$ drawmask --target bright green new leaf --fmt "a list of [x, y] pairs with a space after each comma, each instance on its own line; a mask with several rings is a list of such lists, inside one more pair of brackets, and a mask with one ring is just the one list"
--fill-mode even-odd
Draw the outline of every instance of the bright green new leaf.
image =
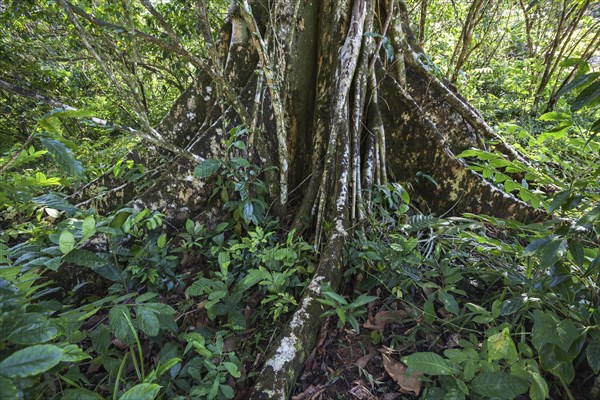
[[66, 230], [63, 230], [59, 238], [59, 245], [60, 251], [64, 254], [66, 254], [73, 250], [75, 246], [75, 240], [74, 236], [70, 231]]
[[88, 239], [96, 233], [96, 224], [95, 219], [93, 215], [90, 215], [83, 220], [82, 225], [82, 234], [83, 232], [84, 239]]
[[226, 368], [230, 375], [234, 377], [234, 378], [238, 378], [241, 377], [241, 374], [236, 364], [235, 364], [231, 362], [223, 362], [223, 366]]
[[518, 359], [518, 355], [516, 347], [510, 335], [510, 332], [508, 328], [504, 328], [502, 331], [492, 336], [487, 339], [488, 357], [489, 361], [505, 359], [511, 361], [515, 361]]

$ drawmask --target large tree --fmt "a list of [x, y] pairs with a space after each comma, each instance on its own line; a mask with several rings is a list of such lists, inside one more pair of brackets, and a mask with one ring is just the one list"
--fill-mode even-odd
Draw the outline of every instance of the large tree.
[[[115, 187], [104, 200], [105, 209], [127, 202], [163, 212], [175, 223], [190, 218], [210, 218], [206, 212], [214, 179], [206, 179], [211, 170], [193, 174], [198, 165], [210, 168], [209, 160], [241, 155], [264, 167], [276, 166], [264, 173], [274, 211], [282, 221], [315, 241], [320, 250], [320, 262], [302, 301], [256, 380], [254, 398], [285, 398], [314, 344], [323, 307], [316, 300], [324, 283], [338, 288], [342, 275], [342, 251], [347, 237], [370, 213], [372, 188], [393, 181], [402, 181], [423, 206], [437, 214], [471, 212], [529, 221], [545, 217], [542, 213], [484, 180], [455, 155], [468, 148], [487, 149], [491, 143], [508, 158], [527, 164], [518, 153], [496, 135], [474, 108], [428, 65], [422, 49], [412, 31], [406, 4], [401, 0], [277, 0], [233, 1], [218, 38], [208, 29], [201, 29], [209, 58], [200, 58], [182, 44], [177, 32], [149, 0], [140, 1], [160, 29], [154, 34], [117, 25], [64, 0], [57, 1], [78, 33], [84, 46], [110, 77], [111, 72], [89, 38], [88, 27], [120, 32], [184, 58], [200, 70], [196, 79], [174, 103], [165, 119], [155, 128], [140, 112], [141, 129], [132, 133], [143, 136], [144, 149], [133, 156], [154, 171], [150, 186], [139, 192], [130, 186]], [[228, 148], [224, 145], [234, 127], [246, 127], [245, 144]], [[204, 0], [195, 1], [195, 11], [206, 28], [209, 20]]]

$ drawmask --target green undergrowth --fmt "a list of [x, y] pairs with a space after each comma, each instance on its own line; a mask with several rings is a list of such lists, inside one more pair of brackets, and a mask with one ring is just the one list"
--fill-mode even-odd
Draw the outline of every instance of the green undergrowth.
[[[121, 182], [139, 184], [145, 168], [122, 157], [127, 149], [123, 141], [74, 144], [64, 132], [65, 121], [87, 121], [87, 113], [56, 111], [41, 119], [27, 146], [15, 146], [0, 157], [1, 174], [0, 297], [1, 310], [0, 381], [5, 399], [229, 399], [247, 391], [279, 331], [295, 310], [319, 260], [314, 246], [269, 215], [263, 176], [269, 172], [248, 161], [244, 128], [235, 128], [223, 145], [229, 156], [226, 160], [205, 160], [194, 170], [197, 178], [214, 180], [211, 200], [222, 205], [221, 220], [201, 223], [202, 215], [175, 228], [157, 210], [120, 208], [106, 215], [94, 211], [94, 202], [102, 200], [105, 188], [97, 188], [84, 209], [73, 205], [67, 196], [97, 176], [107, 174]], [[530, 225], [478, 215], [443, 217], [422, 214], [411, 208], [409, 186], [396, 183], [374, 188], [369, 218], [351, 232], [344, 256], [346, 289], [338, 294], [329, 287], [322, 287], [323, 319], [330, 318], [339, 326], [356, 332], [368, 341], [388, 348], [407, 368], [407, 377], [420, 375], [419, 398], [476, 398], [580, 398], [598, 390], [600, 363], [600, 262], [598, 247], [600, 234], [599, 149], [596, 124], [574, 112], [544, 113], [533, 130], [507, 123], [502, 127], [531, 162], [514, 161], [495, 151], [467, 150], [458, 155], [491, 182], [536, 207], [553, 213], [553, 219]], [[401, 310], [408, 317], [377, 329], [364, 323], [387, 310]], [[402, 382], [372, 383], [373, 392], [402, 389]], [[575, 101], [587, 88], [581, 87]]]
[[[387, 346], [407, 367], [407, 377], [419, 374], [423, 382], [421, 398], [434, 399], [457, 398], [496, 398], [509, 399], [524, 395], [534, 399], [593, 396], [600, 368], [600, 289], [598, 285], [600, 258], [597, 244], [600, 232], [600, 208], [597, 204], [580, 210], [580, 217], [571, 219], [554, 219], [541, 224], [525, 225], [517, 222], [476, 215], [446, 218], [418, 214], [410, 215], [405, 212], [406, 206], [390, 186], [384, 193], [386, 207], [379, 210], [366, 228], [358, 232], [349, 249], [347, 274], [358, 276], [352, 288], [358, 300], [367, 293], [380, 293], [377, 301], [370, 304], [371, 317], [385, 310], [403, 310], [408, 317], [398, 321], [387, 321], [385, 329], [361, 330], [373, 344]], [[381, 390], [399, 390], [388, 386]], [[401, 391], [406, 381], [399, 381]]]

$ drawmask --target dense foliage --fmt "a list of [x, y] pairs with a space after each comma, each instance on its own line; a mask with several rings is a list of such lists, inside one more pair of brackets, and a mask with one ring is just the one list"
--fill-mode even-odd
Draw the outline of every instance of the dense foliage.
[[[114, 399], [195, 398], [221, 399], [244, 398], [274, 336], [297, 305], [315, 267], [318, 251], [310, 237], [302, 237], [270, 213], [263, 168], [252, 164], [245, 153], [245, 127], [235, 127], [224, 145], [231, 157], [225, 160], [204, 160], [194, 172], [199, 178], [216, 180], [211, 199], [223, 209], [222, 220], [209, 227], [189, 219], [181, 226], [171, 225], [159, 211], [126, 206], [103, 214], [96, 210], [107, 188], [78, 200], [78, 189], [104, 174], [141, 187], [149, 173], [126, 155], [141, 137], [136, 134], [156, 125], [198, 72], [188, 60], [124, 33], [136, 31], [159, 36], [161, 24], [136, 2], [77, 2], [111, 27], [75, 26], [53, 1], [0, 2], [0, 80], [64, 104], [59, 108], [0, 87], [0, 306], [0, 384], [3, 398]], [[597, 34], [600, 10], [586, 1], [486, 1], [460, 2], [423, 0], [410, 5], [432, 69], [455, 84], [507, 141], [523, 152], [531, 164], [507, 159], [488, 142], [488, 151], [468, 150], [459, 155], [487, 179], [554, 217], [531, 225], [479, 215], [432, 215], [417, 207], [408, 183], [396, 182], [373, 189], [374, 208], [363, 226], [355, 227], [344, 261], [347, 270], [342, 294], [325, 287], [321, 302], [327, 306], [325, 331], [350, 340], [358, 354], [379, 361], [376, 366], [355, 362], [341, 374], [329, 371], [310, 382], [344, 399], [359, 379], [373, 396], [391, 393], [430, 399], [478, 398], [598, 398], [600, 394], [600, 142], [600, 89]], [[193, 1], [162, 1], [155, 4], [189, 52], [210, 58]], [[208, 15], [215, 38], [227, 8], [225, 2], [211, 2]], [[563, 25], [552, 22], [571, 9]], [[297, 393], [308, 393], [302, 382]]]

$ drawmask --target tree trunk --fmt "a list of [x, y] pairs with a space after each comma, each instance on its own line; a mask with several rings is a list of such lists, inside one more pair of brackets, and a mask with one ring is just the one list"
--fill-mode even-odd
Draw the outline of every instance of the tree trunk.
[[[246, 156], [259, 165], [277, 165], [277, 172], [266, 176], [273, 200], [280, 205], [278, 210], [283, 220], [302, 228], [320, 246], [322, 255], [317, 271], [289, 325], [279, 339], [257, 380], [253, 398], [287, 398], [301, 367], [313, 347], [323, 308], [317, 301], [322, 283], [328, 283], [335, 291], [342, 277], [341, 253], [350, 228], [366, 216], [370, 207], [370, 189], [391, 179], [411, 184], [414, 197], [421, 197], [433, 213], [481, 213], [527, 221], [543, 218], [544, 214], [488, 183], [453, 155], [469, 147], [481, 147], [485, 139], [498, 139], [468, 102], [430, 72], [417, 55], [422, 52], [410, 28], [404, 1], [333, 0], [235, 1], [221, 35], [218, 57], [223, 72], [201, 73], [196, 82], [175, 102], [166, 118], [156, 129], [166, 142], [182, 150], [155, 171], [156, 181], [143, 192], [121, 191], [106, 199], [106, 207], [131, 200], [143, 207], [159, 210], [175, 221], [195, 218], [206, 210], [212, 182], [194, 177], [193, 170], [199, 159], [226, 157], [228, 151], [222, 144], [232, 127], [245, 123], [250, 130]], [[385, 35], [392, 35], [393, 55], [382, 44]], [[509, 158], [521, 157], [505, 143], [503, 149]], [[156, 165], [154, 151], [144, 158], [151, 167]], [[172, 150], [167, 146], [160, 151], [168, 157]], [[324, 223], [334, 228], [324, 234]], [[236, 97], [235, 105], [228, 101], [232, 94]]]

